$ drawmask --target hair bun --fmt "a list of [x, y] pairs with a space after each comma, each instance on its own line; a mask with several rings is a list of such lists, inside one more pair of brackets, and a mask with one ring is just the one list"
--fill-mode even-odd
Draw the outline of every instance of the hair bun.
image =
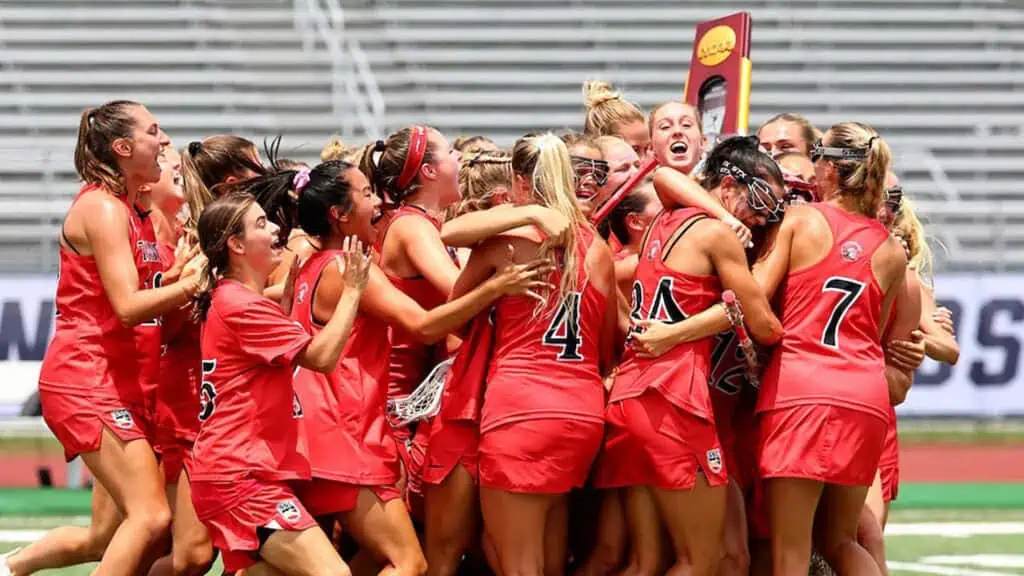
[[601, 80], [591, 80], [585, 82], [583, 86], [584, 103], [587, 108], [594, 108], [602, 105], [612, 100], [621, 99], [620, 93], [616, 91], [611, 83]]

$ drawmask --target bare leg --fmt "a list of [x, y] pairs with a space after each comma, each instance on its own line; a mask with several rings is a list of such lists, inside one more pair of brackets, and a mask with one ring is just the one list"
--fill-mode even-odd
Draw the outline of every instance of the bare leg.
[[107, 547], [100, 563], [94, 574], [101, 576], [134, 574], [141, 565], [146, 554], [159, 549], [160, 542], [167, 538], [171, 518], [166, 498], [163, 492], [163, 482], [152, 448], [146, 439], [124, 443], [108, 429], [103, 428], [100, 450], [82, 455], [83, 460], [96, 479], [106, 487], [124, 518]]
[[549, 513], [562, 496], [514, 493], [481, 487], [481, 506], [486, 534], [493, 546], [500, 573], [504, 576], [543, 576], [545, 572], [545, 527]]
[[[301, 531], [277, 531], [270, 536], [260, 550], [260, 556], [264, 562], [286, 576], [351, 576], [349, 569], [334, 548], [326, 534], [318, 526]], [[261, 571], [262, 567], [255, 572]]]
[[93, 484], [92, 497], [92, 515], [89, 527], [69, 526], [59, 527], [49, 532], [41, 539], [7, 558], [7, 564], [12, 573], [26, 576], [41, 570], [56, 569], [91, 562], [98, 562], [122, 520], [122, 516], [108, 491], [98, 481]]
[[739, 486], [731, 477], [727, 490], [724, 548], [724, 556], [718, 570], [718, 576], [748, 576], [750, 571], [750, 556], [748, 548], [748, 532], [744, 498]]
[[426, 573], [427, 565], [410, 517], [403, 501], [399, 499], [382, 502], [371, 489], [365, 488], [360, 490], [356, 508], [343, 514], [346, 527], [362, 549], [366, 549], [389, 563], [380, 573], [404, 576], [421, 576]]
[[591, 554], [584, 564], [577, 570], [575, 576], [607, 576], [616, 572], [622, 565], [626, 547], [626, 525], [624, 505], [625, 490], [609, 490], [602, 493], [598, 522], [597, 536], [595, 545]]
[[876, 561], [857, 541], [858, 524], [863, 510], [868, 487], [855, 487], [830, 485], [825, 486], [821, 499], [821, 518], [817, 525], [816, 541], [822, 554], [839, 576], [881, 576], [881, 571]]
[[478, 509], [478, 493], [471, 474], [460, 464], [456, 466], [443, 483], [436, 485], [426, 485], [425, 511], [426, 515], [426, 558], [429, 576], [453, 576], [456, 572], [463, 554], [479, 534]]
[[711, 487], [702, 473], [698, 474], [694, 488], [690, 490], [653, 490], [662, 517], [668, 529], [676, 555], [676, 562], [667, 574], [676, 575], [712, 576], [716, 573], [722, 554], [727, 493], [725, 486]]
[[823, 488], [823, 483], [812, 480], [789, 478], [772, 478], [765, 481], [769, 508], [771, 532], [773, 572], [774, 576], [806, 576], [809, 569], [815, 513]]

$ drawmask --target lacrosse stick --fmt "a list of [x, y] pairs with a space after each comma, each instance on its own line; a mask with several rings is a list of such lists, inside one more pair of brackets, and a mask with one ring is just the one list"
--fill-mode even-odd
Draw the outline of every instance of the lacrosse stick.
[[721, 295], [727, 315], [736, 335], [746, 363], [748, 380], [753, 387], [759, 388], [758, 364], [756, 351], [753, 343], [744, 325], [742, 309], [733, 291], [727, 290]]
[[434, 416], [439, 412], [444, 383], [454, 361], [454, 356], [437, 365], [417, 388], [407, 396], [387, 400], [387, 416], [393, 427], [403, 427], [413, 422]]

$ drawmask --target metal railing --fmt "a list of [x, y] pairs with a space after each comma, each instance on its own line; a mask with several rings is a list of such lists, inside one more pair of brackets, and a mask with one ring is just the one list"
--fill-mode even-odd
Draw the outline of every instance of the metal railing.
[[[323, 43], [331, 59], [332, 86], [331, 103], [335, 121], [341, 128], [343, 138], [350, 139], [356, 136], [356, 122], [367, 139], [380, 138], [385, 109], [385, 102], [367, 57], [356, 39], [344, 33], [344, 13], [338, 0], [326, 0], [327, 12], [320, 0], [296, 0], [295, 5], [296, 12], [294, 21], [296, 26], [315, 33]], [[303, 43], [305, 49], [310, 50], [314, 44], [308, 41]]]

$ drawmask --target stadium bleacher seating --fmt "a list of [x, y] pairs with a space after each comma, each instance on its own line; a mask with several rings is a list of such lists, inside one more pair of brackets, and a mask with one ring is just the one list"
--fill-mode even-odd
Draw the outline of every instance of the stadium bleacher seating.
[[[362, 47], [387, 106], [383, 131], [416, 121], [434, 125], [449, 135], [483, 133], [506, 145], [525, 131], [582, 125], [581, 82], [588, 78], [608, 78], [644, 107], [681, 95], [697, 22], [743, 8], [753, 14], [751, 121], [755, 124], [780, 111], [801, 111], [820, 127], [854, 118], [877, 126], [897, 152], [897, 171], [950, 254], [939, 254], [944, 270], [1024, 270], [1024, 55], [1024, 8], [996, 0], [758, 0], [693, 4], [667, 0], [343, 0], [344, 27], [338, 34]], [[204, 135], [230, 131], [258, 139], [284, 131], [286, 154], [312, 160], [327, 137], [337, 131], [331, 51], [303, 20], [306, 6], [332, 4], [317, 0], [14, 0], [0, 8], [0, 226], [0, 271], [53, 270], [56, 262], [56, 229], [75, 188], [71, 157], [80, 108], [119, 96], [147, 102], [179, 146]]]

